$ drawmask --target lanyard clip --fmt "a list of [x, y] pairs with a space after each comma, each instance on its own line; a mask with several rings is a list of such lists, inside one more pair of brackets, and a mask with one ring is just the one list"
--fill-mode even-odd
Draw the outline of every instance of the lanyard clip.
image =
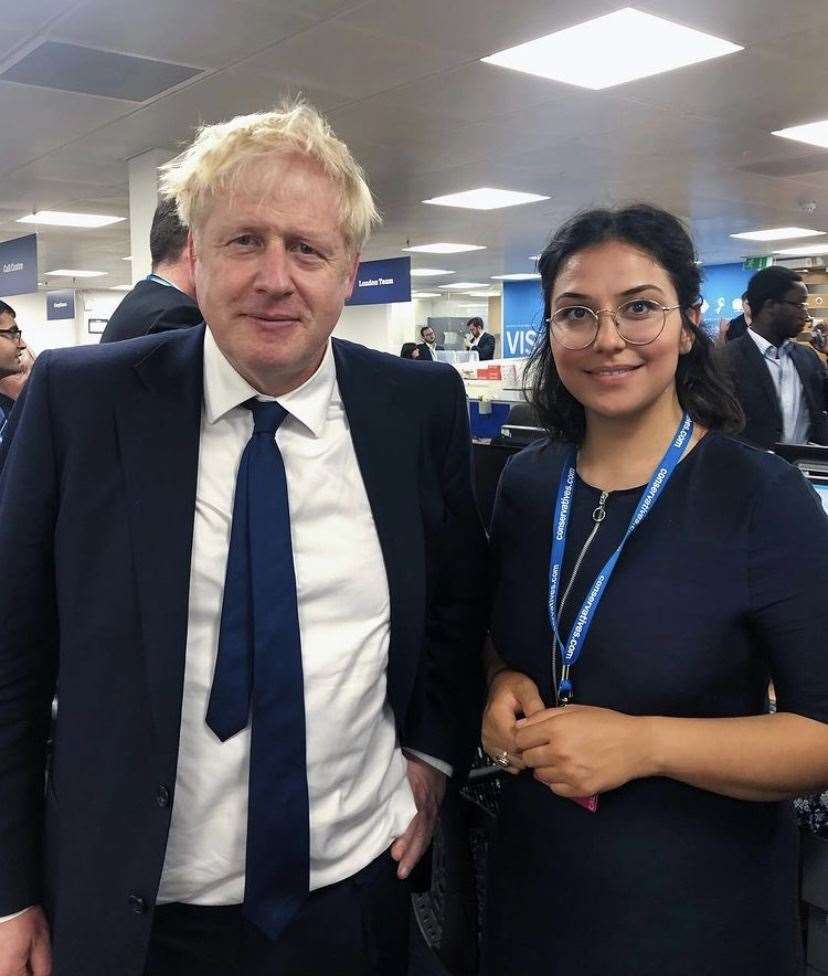
[[570, 673], [570, 665], [564, 664], [561, 671], [561, 676], [558, 699], [560, 707], [564, 707], [572, 701], [573, 690], [569, 675]]

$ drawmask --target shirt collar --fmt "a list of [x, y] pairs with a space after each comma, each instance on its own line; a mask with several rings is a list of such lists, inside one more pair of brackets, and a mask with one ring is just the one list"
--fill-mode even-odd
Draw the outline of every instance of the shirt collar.
[[331, 343], [329, 339], [321, 364], [316, 371], [306, 382], [296, 389], [276, 398], [260, 394], [238, 373], [219, 348], [209, 328], [206, 328], [204, 345], [204, 405], [206, 417], [210, 424], [214, 424], [230, 410], [255, 397], [268, 401], [276, 400], [287, 410], [289, 414], [301, 423], [317, 438], [321, 435], [327, 416], [329, 407], [335, 395], [336, 371]]
[[784, 356], [789, 356], [792, 343], [792, 340], [786, 340], [781, 346], [777, 347], [749, 327], [747, 331], [762, 354], [766, 358], [778, 359]]

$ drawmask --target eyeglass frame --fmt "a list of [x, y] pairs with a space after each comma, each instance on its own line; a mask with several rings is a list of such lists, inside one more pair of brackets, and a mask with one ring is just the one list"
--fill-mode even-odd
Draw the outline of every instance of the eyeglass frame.
[[794, 302], [789, 300], [783, 299], [775, 299], [776, 302], [781, 303], [787, 304], [799, 309], [801, 311], [808, 313], [809, 309], [807, 302]]
[[589, 348], [597, 339], [600, 329], [600, 315], [605, 313], [610, 315], [617, 333], [625, 343], [636, 346], [649, 345], [660, 337], [666, 327], [667, 313], [682, 308], [680, 304], [673, 306], [664, 306], [654, 302], [654, 304], [661, 308], [663, 315], [662, 325], [654, 337], [643, 342], [637, 342], [627, 339], [623, 334], [619, 326], [617, 317], [621, 308], [639, 301], [651, 301], [651, 299], [631, 299], [615, 308], [604, 308], [595, 310], [583, 305], [564, 306], [544, 320], [549, 329], [550, 335], [557, 342], [553, 329], [553, 316], [558, 312], [571, 310], [575, 308], [581, 308], [591, 313], [595, 323], [595, 332], [590, 342], [583, 346], [575, 347], [569, 347], [560, 342], [561, 347], [572, 351], [582, 351]]
[[22, 340], [23, 330], [16, 327], [13, 329], [0, 329], [0, 336], [4, 337], [18, 343]]

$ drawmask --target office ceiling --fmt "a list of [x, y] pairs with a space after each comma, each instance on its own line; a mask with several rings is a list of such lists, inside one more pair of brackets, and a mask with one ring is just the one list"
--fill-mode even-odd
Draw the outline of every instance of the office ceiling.
[[[620, 0], [175, 0], [27, 0], [0, 0], [0, 241], [32, 231], [14, 220], [36, 208], [128, 215], [127, 159], [155, 147], [174, 153], [200, 124], [267, 108], [284, 96], [300, 92], [325, 112], [366, 168], [385, 219], [364, 257], [397, 256], [404, 244], [448, 240], [484, 244], [485, 251], [438, 258], [437, 266], [456, 270], [455, 280], [488, 281], [490, 275], [527, 271], [555, 225], [584, 206], [644, 199], [666, 207], [688, 219], [705, 263], [732, 261], [770, 248], [729, 239], [730, 232], [794, 224], [828, 231], [828, 153], [772, 136], [771, 130], [828, 117], [828, 16], [823, 0], [647, 0], [635, 6], [744, 45], [740, 53], [604, 91], [587, 91], [480, 63], [481, 56], [620, 8]], [[130, 282], [128, 222], [97, 230], [45, 228], [39, 232], [41, 273], [59, 267], [98, 269], [109, 273], [94, 284], [118, 285]], [[480, 213], [421, 204], [422, 199], [484, 185], [549, 195], [546, 202]], [[154, 96], [145, 58], [160, 62], [157, 76], [175, 85]], [[415, 256], [414, 265], [435, 266], [435, 259]], [[71, 46], [92, 49], [85, 59]]]

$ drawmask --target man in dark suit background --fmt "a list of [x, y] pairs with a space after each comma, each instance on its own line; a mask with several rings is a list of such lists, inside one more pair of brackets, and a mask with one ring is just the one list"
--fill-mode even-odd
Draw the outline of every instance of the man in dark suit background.
[[152, 274], [137, 283], [116, 308], [109, 320], [100, 341], [104, 343], [137, 337], [145, 334], [189, 327], [203, 321], [195, 299], [193, 275], [187, 248], [188, 230], [181, 224], [173, 201], [163, 200], [156, 209], [150, 230], [150, 248], [152, 260]]
[[466, 326], [468, 334], [471, 338], [467, 340], [467, 348], [478, 352], [479, 361], [494, 359], [495, 343], [495, 337], [485, 332], [485, 330], [482, 318], [476, 316], [469, 319]]
[[742, 313], [729, 321], [725, 334], [725, 342], [731, 342], [745, 334], [751, 323], [752, 318], [749, 306], [747, 302], [747, 291], [741, 296], [742, 308]]
[[[299, 105], [210, 127], [165, 172], [163, 184], [191, 232], [189, 247], [204, 326], [107, 345], [43, 352], [13, 416], [0, 483], [0, 564], [10, 566], [0, 597], [0, 972], [46, 974], [52, 954], [55, 976], [405, 976], [409, 901], [406, 879], [429, 844], [448, 776], [469, 762], [479, 731], [479, 647], [485, 613], [485, 539], [470, 498], [470, 450], [464, 388], [455, 370], [437, 363], [430, 369], [332, 338], [376, 212], [369, 190], [349, 152], [311, 107]], [[53, 757], [44, 798], [42, 786], [54, 688], [59, 688]]]
[[748, 284], [747, 301], [752, 313], [752, 322], [745, 334], [720, 348], [719, 355], [734, 384], [736, 393], [747, 418], [742, 438], [759, 447], [770, 449], [777, 443], [806, 443], [828, 444], [828, 374], [818, 355], [809, 347], [794, 341], [808, 322], [807, 288], [799, 275], [787, 268], [772, 265], [753, 276]]
[[435, 361], [433, 351], [441, 351], [445, 348], [437, 343], [437, 334], [431, 326], [423, 326], [420, 331], [422, 341], [415, 346], [419, 352], [419, 359], [426, 361]]

